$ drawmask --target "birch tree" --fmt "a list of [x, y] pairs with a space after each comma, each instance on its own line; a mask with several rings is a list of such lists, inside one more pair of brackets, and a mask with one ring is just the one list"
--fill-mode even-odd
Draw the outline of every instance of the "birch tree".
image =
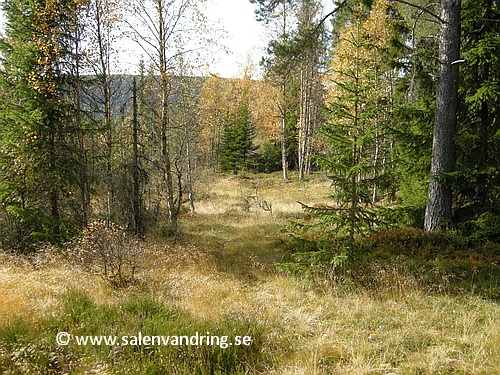
[[[198, 10], [204, 1], [186, 0], [138, 0], [130, 4], [136, 21], [129, 22], [133, 38], [141, 47], [154, 68], [154, 75], [160, 93], [159, 108], [156, 119], [160, 131], [161, 147], [161, 168], [164, 182], [168, 219], [168, 234], [175, 237], [178, 232], [177, 225], [180, 207], [177, 203], [180, 199], [179, 193], [181, 190], [175, 188], [175, 174], [172, 156], [172, 134], [173, 126], [171, 114], [173, 84], [176, 74], [176, 60], [180, 57], [186, 58], [189, 51], [198, 48], [202, 41], [199, 37], [195, 43], [195, 38], [201, 35], [208, 35], [200, 32], [200, 28], [204, 27], [203, 14]], [[193, 42], [191, 46], [188, 41], [190, 38]]]
[[114, 134], [116, 130], [113, 122], [116, 117], [116, 103], [118, 99], [119, 81], [113, 77], [113, 71], [116, 75], [117, 66], [116, 61], [118, 54], [117, 43], [119, 39], [123, 22], [122, 15], [123, 8], [117, 0], [88, 0], [87, 7], [86, 23], [85, 27], [87, 47], [85, 51], [85, 66], [87, 73], [91, 75], [86, 83], [86, 106], [92, 113], [92, 121], [98, 123], [96, 129], [104, 134], [105, 176], [104, 180], [105, 196], [105, 214], [107, 225], [111, 225], [114, 208], [115, 192], [113, 173], [114, 168], [113, 161]]
[[324, 52], [325, 48], [322, 44], [322, 33], [316, 28], [317, 20], [321, 10], [321, 6], [318, 2], [309, 0], [303, 0], [298, 11], [298, 36], [295, 48], [298, 64], [300, 93], [299, 108], [298, 139], [298, 164], [299, 180], [303, 180], [305, 174], [310, 174], [311, 164], [312, 146], [314, 133], [319, 124], [322, 104], [322, 89], [321, 85], [322, 81], [320, 72], [321, 56]]
[[292, 113], [292, 99], [290, 93], [293, 77], [292, 68], [288, 61], [290, 54], [288, 46], [291, 36], [290, 34], [294, 23], [294, 19], [293, 7], [296, 0], [250, 0], [250, 2], [259, 5], [255, 12], [258, 20], [267, 24], [273, 23], [273, 31], [275, 39], [270, 42], [268, 50], [269, 57], [264, 62], [268, 81], [275, 85], [279, 91], [279, 95], [275, 100], [275, 104], [279, 110], [281, 119], [280, 124], [279, 138], [281, 147], [281, 159], [283, 178], [286, 183], [288, 180], [289, 158], [289, 124]]

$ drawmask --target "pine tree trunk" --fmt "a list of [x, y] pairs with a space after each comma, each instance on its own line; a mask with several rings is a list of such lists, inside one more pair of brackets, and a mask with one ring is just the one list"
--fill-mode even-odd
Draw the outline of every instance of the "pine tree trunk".
[[461, 0], [441, 0], [441, 17], [442, 21], [439, 39], [439, 55], [440, 69], [436, 97], [436, 115], [434, 127], [430, 183], [424, 226], [427, 231], [434, 231], [439, 229], [445, 221], [452, 220], [452, 190], [440, 180], [442, 175], [453, 171], [455, 163], [455, 151], [454, 138], [456, 130], [458, 101], [459, 66], [457, 62], [460, 54], [460, 20]]

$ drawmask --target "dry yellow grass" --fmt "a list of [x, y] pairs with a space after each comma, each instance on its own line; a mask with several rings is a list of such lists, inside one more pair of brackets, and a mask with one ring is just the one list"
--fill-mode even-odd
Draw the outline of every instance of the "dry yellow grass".
[[[295, 183], [285, 184], [273, 180], [227, 177], [217, 182], [213, 181], [197, 205], [198, 214], [184, 218], [181, 223], [186, 232], [179, 244], [173, 245], [160, 238], [150, 239], [142, 258], [137, 283], [126, 290], [115, 291], [98, 277], [86, 274], [63, 257], [44, 263], [42, 267], [33, 266], [32, 262], [5, 255], [0, 256], [0, 327], [17, 317], [30, 317], [34, 322], [47, 314], [56, 314], [60, 296], [70, 288], [83, 290], [98, 304], [117, 303], [140, 293], [189, 311], [196, 320], [214, 323], [228, 317], [245, 318], [266, 328], [265, 341], [259, 345], [273, 360], [264, 374], [440, 374], [500, 374], [500, 307], [497, 302], [471, 296], [425, 295], [420, 291], [409, 288], [396, 295], [375, 295], [364, 292], [350, 293], [327, 286], [319, 290], [308, 283], [279, 273], [272, 267], [272, 262], [280, 259], [282, 252], [273, 242], [285, 219], [270, 218], [267, 212], [253, 208], [247, 213], [238, 204], [242, 189], [250, 194], [252, 185], [259, 182], [258, 194], [276, 207], [275, 213], [300, 213], [300, 206], [294, 202], [302, 196]], [[321, 201], [328, 192], [328, 181], [318, 178], [308, 183], [311, 190], [305, 203]]]
[[292, 173], [290, 182], [286, 183], [281, 180], [279, 174], [261, 174], [255, 175], [251, 174], [233, 176], [215, 175], [208, 181], [204, 181], [200, 198], [196, 204], [197, 213], [215, 215], [231, 212], [241, 211], [242, 200], [250, 198], [250, 211], [255, 215], [250, 220], [255, 220], [255, 216], [265, 218], [269, 216], [267, 212], [259, 208], [255, 203], [255, 197], [261, 202], [265, 201], [271, 204], [275, 215], [301, 213], [303, 209], [299, 203], [309, 204], [326, 203], [331, 183], [324, 175], [314, 175], [302, 182], [295, 180]]
[[284, 344], [278, 366], [266, 373], [271, 374], [356, 374], [378, 373], [383, 374], [441, 373], [492, 374], [500, 370], [500, 339], [499, 306], [495, 303], [471, 296], [461, 298], [445, 296], [427, 296], [419, 292], [410, 292], [398, 298], [377, 298], [364, 293], [351, 294], [318, 292], [305, 283], [280, 274], [269, 274], [252, 283], [217, 270], [216, 262], [209, 254], [194, 248], [162, 249], [166, 257], [152, 256], [156, 261], [154, 272], [145, 277], [155, 281], [151, 291], [166, 301], [173, 301], [203, 321], [216, 321], [227, 315], [248, 317], [269, 327], [268, 340], [277, 345]]
[[[491, 374], [500, 372], [500, 327], [499, 323], [500, 309], [497, 304], [471, 296], [460, 299], [445, 296], [431, 297], [416, 293], [397, 299], [378, 299], [366, 294], [350, 294], [321, 293], [310, 288], [307, 284], [280, 274], [268, 275], [257, 281], [249, 282], [218, 270], [213, 257], [195, 248], [173, 247], [152, 247], [143, 261], [143, 269], [139, 276], [147, 286], [147, 293], [167, 303], [172, 303], [190, 312], [201, 321], [217, 321], [226, 316], [245, 316], [269, 328], [267, 335], [268, 345], [274, 347], [277, 365], [267, 374], [357, 374], [378, 373], [382, 374], [443, 373]], [[96, 303], [113, 303], [127, 298], [127, 292], [114, 293], [101, 281], [66, 266], [54, 267], [38, 270], [29, 265], [12, 265], [4, 259], [1, 272], [2, 325], [16, 316], [36, 320], [48, 314], [57, 314], [58, 298], [69, 288], [84, 289]]]
[[98, 277], [86, 273], [70, 264], [61, 257], [57, 257], [47, 261], [46, 254], [40, 254], [37, 259], [29, 259], [0, 253], [0, 327], [16, 319], [20, 318], [34, 322], [43, 317], [56, 314], [60, 302], [59, 297], [70, 289], [81, 290], [91, 295], [100, 303], [111, 300], [112, 288]]

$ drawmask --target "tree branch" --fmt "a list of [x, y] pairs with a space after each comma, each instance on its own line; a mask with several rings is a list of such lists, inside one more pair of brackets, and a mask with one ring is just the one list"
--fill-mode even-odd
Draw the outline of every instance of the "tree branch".
[[[316, 35], [319, 31], [328, 18], [336, 14], [340, 10], [344, 7], [348, 0], [343, 0], [339, 6], [324, 16], [318, 23], [312, 31], [307, 33], [306, 37], [298, 40], [298, 45], [304, 45], [312, 39], [314, 35]], [[297, 59], [301, 52], [300, 47], [298, 53], [297, 51], [293, 52], [288, 60], [288, 61], [283, 65], [289, 69], [292, 63]]]
[[330, 12], [322, 18], [316, 26], [312, 33], [312, 35], [316, 34], [327, 19], [332, 16], [340, 10], [346, 4], [347, 0], [343, 0], [342, 2], [337, 8]]
[[426, 13], [439, 21], [440, 24], [445, 23], [445, 21], [437, 15], [430, 11], [430, 10], [426, 8], [433, 5], [439, 5], [439, 3], [432, 3], [426, 6], [427, 7], [422, 7], [418, 5], [402, 0], [390, 0], [390, 1], [404, 4], [417, 9], [421, 10], [421, 12]]

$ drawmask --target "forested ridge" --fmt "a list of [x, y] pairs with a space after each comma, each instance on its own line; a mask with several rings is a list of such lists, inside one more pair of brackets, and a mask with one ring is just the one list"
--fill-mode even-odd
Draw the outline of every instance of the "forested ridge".
[[[171, 373], [323, 373], [493, 373], [500, 368], [499, 329], [493, 318], [498, 311], [500, 240], [500, 0], [334, 0], [252, 0], [256, 20], [266, 26], [271, 39], [258, 67], [245, 65], [239, 78], [224, 78], [211, 73], [207, 47], [221, 48], [217, 27], [209, 24], [203, 10], [209, 0], [4, 0], [5, 27], [0, 32], [0, 262], [5, 290], [0, 296], [10, 307], [0, 314], [0, 371], [85, 371], [102, 364], [103, 373], [124, 371], [129, 364], [134, 372]], [[27, 304], [37, 292], [53, 311], [62, 312], [65, 325], [84, 334], [92, 312], [97, 312], [96, 327], [124, 334], [128, 324], [140, 330], [142, 313], [151, 331], [163, 318], [162, 329], [173, 334], [177, 325], [190, 332], [215, 329], [252, 334], [257, 345], [227, 350], [216, 348], [143, 349], [136, 362], [127, 348], [108, 355], [102, 350], [52, 347], [58, 323], [35, 306], [34, 322], [11, 323], [27, 316]], [[122, 43], [136, 44], [142, 55], [132, 72], [123, 68]], [[356, 311], [356, 315], [335, 316], [322, 310], [322, 305]], [[462, 314], [452, 327], [433, 311], [454, 316], [464, 302]], [[41, 345], [16, 344], [14, 337], [22, 331]], [[422, 327], [422, 335], [398, 327], [400, 320]], [[358, 330], [367, 337], [344, 344]], [[342, 325], [339, 342], [330, 327]], [[434, 333], [438, 327], [451, 338], [446, 341]], [[115, 316], [117, 326], [109, 326], [106, 315]], [[293, 324], [294, 314], [305, 318]], [[94, 362], [84, 364], [90, 352]], [[81, 277], [81, 289], [73, 280]]]

